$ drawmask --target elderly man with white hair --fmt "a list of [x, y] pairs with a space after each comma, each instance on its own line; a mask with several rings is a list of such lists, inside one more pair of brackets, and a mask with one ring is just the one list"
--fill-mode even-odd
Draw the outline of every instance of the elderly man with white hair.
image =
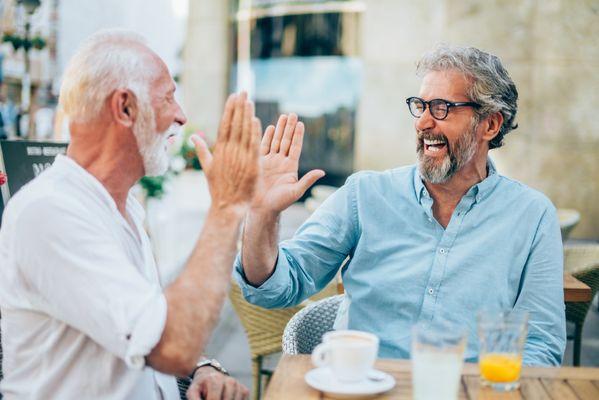
[[230, 96], [226, 103], [213, 156], [199, 137], [195, 137], [196, 149], [206, 174], [212, 199], [201, 235], [180, 275], [172, 282], [165, 282], [161, 271], [157, 269], [143, 225], [143, 209], [129, 191], [143, 175], [160, 175], [167, 169], [167, 140], [187, 120], [174, 97], [175, 85], [163, 61], [135, 34], [121, 31], [107, 31], [93, 35], [72, 58], [65, 72], [59, 102], [69, 118], [71, 139], [66, 156], [58, 156], [50, 168], [16, 194], [7, 206], [0, 236], [0, 296], [4, 377], [0, 387], [6, 399], [179, 399], [175, 376], [195, 375], [187, 395], [191, 399], [244, 399], [249, 390], [230, 377], [216, 361], [203, 359], [203, 350], [215, 325], [228, 288], [241, 222], [253, 197], [259, 172], [258, 151], [261, 127], [245, 94]]

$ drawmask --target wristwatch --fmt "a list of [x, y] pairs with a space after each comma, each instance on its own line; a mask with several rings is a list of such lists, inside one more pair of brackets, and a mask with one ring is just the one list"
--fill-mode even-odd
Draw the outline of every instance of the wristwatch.
[[203, 359], [202, 361], [198, 362], [198, 363], [190, 375], [191, 378], [193, 379], [198, 369], [205, 366], [209, 366], [222, 373], [226, 375], [230, 375], [229, 373], [217, 360], [213, 359]]

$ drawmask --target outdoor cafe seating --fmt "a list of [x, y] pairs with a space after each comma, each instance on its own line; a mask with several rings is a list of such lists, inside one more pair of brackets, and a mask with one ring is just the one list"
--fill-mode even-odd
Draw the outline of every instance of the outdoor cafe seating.
[[[564, 249], [564, 268], [565, 272], [571, 274], [577, 279], [590, 287], [590, 299], [594, 298], [599, 288], [599, 245], [581, 245], [577, 246], [569, 246]], [[573, 366], [579, 366], [581, 353], [583, 325], [591, 305], [591, 300], [584, 302], [566, 302], [566, 320], [574, 324], [574, 333], [568, 336], [568, 340], [574, 340], [573, 353]]]

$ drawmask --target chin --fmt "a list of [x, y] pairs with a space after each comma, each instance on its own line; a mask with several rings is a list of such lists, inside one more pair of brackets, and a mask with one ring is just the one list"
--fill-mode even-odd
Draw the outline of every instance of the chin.
[[166, 153], [160, 156], [160, 157], [148, 160], [144, 160], [144, 167], [146, 176], [161, 176], [165, 174], [168, 169], [169, 161], [168, 157]]

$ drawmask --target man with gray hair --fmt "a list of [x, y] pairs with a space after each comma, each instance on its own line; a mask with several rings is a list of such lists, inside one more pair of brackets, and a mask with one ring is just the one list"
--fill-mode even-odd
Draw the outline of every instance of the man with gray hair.
[[180, 275], [171, 283], [155, 264], [149, 241], [143, 227], [143, 210], [129, 190], [144, 175], [162, 175], [168, 166], [167, 142], [187, 120], [174, 97], [175, 85], [164, 62], [135, 34], [122, 31], [108, 31], [95, 34], [75, 53], [64, 73], [59, 102], [69, 119], [71, 139], [66, 156], [58, 156], [51, 167], [17, 193], [7, 205], [0, 235], [0, 258], [2, 262], [0, 290], [4, 378], [0, 387], [6, 399], [179, 399], [175, 376], [193, 376], [187, 395], [189, 399], [245, 399], [249, 390], [230, 377], [217, 362], [201, 356], [217, 320], [229, 285], [241, 221], [252, 199], [259, 171], [258, 152], [261, 128], [246, 94], [232, 95], [226, 101], [213, 156], [199, 136], [193, 139], [209, 185], [212, 201], [200, 237]]
[[323, 171], [313, 171], [297, 182], [297, 153], [288, 148], [304, 130], [294, 119], [282, 116], [276, 128], [267, 128], [261, 148], [264, 172], [245, 224], [242, 251], [236, 263], [236, 275], [247, 301], [269, 308], [293, 306], [322, 289], [341, 269], [346, 295], [338, 315], [336, 326], [373, 332], [380, 337], [380, 357], [410, 358], [412, 324], [419, 323], [432, 326], [447, 318], [457, 321], [469, 333], [465, 359], [477, 360], [476, 312], [483, 308], [529, 313], [529, 329], [524, 351], [524, 364], [560, 365], [565, 347], [562, 244], [555, 208], [544, 195], [498, 173], [488, 154], [489, 150], [501, 146], [506, 135], [514, 129], [518, 94], [514, 84], [498, 58], [474, 48], [441, 46], [418, 62], [418, 74], [423, 78], [419, 94], [406, 100], [409, 111], [415, 118], [418, 164], [380, 172], [360, 172], [355, 174], [306, 221], [293, 238], [277, 246], [277, 226], [280, 212], [300, 197], [304, 190], [302, 180], [323, 176]]

